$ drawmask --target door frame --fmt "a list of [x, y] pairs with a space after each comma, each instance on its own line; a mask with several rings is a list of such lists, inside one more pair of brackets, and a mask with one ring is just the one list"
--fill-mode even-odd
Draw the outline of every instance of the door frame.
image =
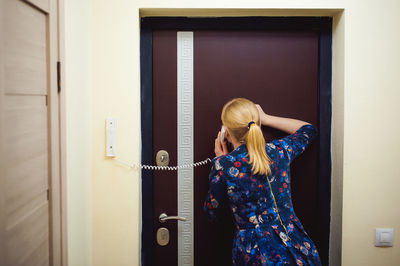
[[[329, 250], [331, 198], [331, 136], [332, 100], [332, 16], [311, 17], [208, 17], [204, 18], [192, 17], [141, 17], [140, 36], [140, 54], [141, 86], [140, 90], [141, 100], [141, 164], [153, 164], [152, 141], [152, 30], [179, 30], [183, 31], [194, 30], [276, 30], [280, 31], [291, 30], [310, 30], [319, 32], [319, 85], [319, 161], [318, 208], [319, 231], [323, 242]], [[141, 210], [141, 265], [150, 265], [152, 255], [153, 229], [152, 175], [151, 171], [141, 170], [141, 191], [142, 195]]]
[[59, 187], [57, 188], [60, 194], [60, 200], [59, 204], [60, 208], [60, 221], [54, 229], [60, 230], [60, 257], [58, 261], [64, 266], [68, 266], [68, 245], [67, 228], [68, 230], [67, 221], [67, 189], [66, 152], [67, 148], [66, 133], [66, 99], [65, 66], [65, 0], [58, 0], [58, 10], [57, 8], [58, 18], [58, 60], [59, 64], [58, 68], [58, 78], [57, 82], [59, 87], [58, 93], [59, 99], [59, 123], [60, 157], [59, 161], [60, 165]]
[[[68, 266], [67, 227], [67, 186], [66, 163], [66, 107], [65, 64], [65, 25], [64, 0], [56, 0], [50, 1], [53, 15], [49, 18], [53, 26], [49, 32], [51, 38], [55, 39], [56, 43], [53, 51], [51, 52], [49, 61], [51, 77], [51, 84], [49, 90], [49, 107], [51, 111], [50, 122], [51, 141], [50, 160], [51, 177], [49, 191], [49, 201], [51, 208], [50, 215], [50, 228], [51, 232], [50, 237], [50, 261], [52, 265]], [[26, 1], [31, 2], [32, 0]]]

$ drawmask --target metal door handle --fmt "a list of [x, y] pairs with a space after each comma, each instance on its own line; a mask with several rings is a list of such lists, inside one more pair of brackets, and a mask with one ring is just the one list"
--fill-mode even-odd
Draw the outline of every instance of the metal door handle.
[[159, 221], [162, 223], [166, 222], [168, 220], [174, 220], [187, 221], [187, 219], [183, 217], [175, 216], [169, 216], [165, 213], [161, 213], [159, 217]]

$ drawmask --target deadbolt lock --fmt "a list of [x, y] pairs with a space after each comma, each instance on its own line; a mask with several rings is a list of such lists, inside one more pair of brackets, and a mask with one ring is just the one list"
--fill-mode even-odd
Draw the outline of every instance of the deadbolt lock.
[[170, 234], [168, 229], [164, 227], [162, 227], [157, 230], [157, 243], [161, 246], [166, 246], [169, 242]]
[[157, 152], [156, 158], [156, 162], [157, 166], [168, 166], [169, 164], [169, 156], [168, 152], [164, 150], [161, 150]]

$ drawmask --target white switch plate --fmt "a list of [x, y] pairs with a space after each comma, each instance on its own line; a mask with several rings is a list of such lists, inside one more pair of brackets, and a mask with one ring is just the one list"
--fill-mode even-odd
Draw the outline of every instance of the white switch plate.
[[393, 228], [376, 228], [375, 242], [375, 246], [393, 246]]
[[116, 155], [116, 123], [115, 118], [107, 118], [106, 121], [106, 156], [109, 157], [115, 157]]

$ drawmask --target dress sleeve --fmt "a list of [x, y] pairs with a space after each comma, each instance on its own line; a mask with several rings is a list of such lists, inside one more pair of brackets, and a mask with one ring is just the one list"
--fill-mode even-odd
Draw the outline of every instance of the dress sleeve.
[[317, 131], [316, 127], [310, 124], [308, 124], [303, 126], [294, 133], [285, 137], [281, 139], [272, 141], [273, 144], [279, 148], [277, 149], [283, 150], [287, 155], [289, 159], [289, 162], [291, 162], [306, 149], [317, 135]]
[[206, 199], [204, 203], [203, 208], [207, 216], [210, 221], [214, 221], [217, 217], [220, 210], [221, 204], [226, 194], [226, 185], [223, 174], [224, 176], [223, 168], [221, 164], [221, 157], [217, 157], [212, 160], [212, 167], [208, 177], [209, 181], [209, 190]]

